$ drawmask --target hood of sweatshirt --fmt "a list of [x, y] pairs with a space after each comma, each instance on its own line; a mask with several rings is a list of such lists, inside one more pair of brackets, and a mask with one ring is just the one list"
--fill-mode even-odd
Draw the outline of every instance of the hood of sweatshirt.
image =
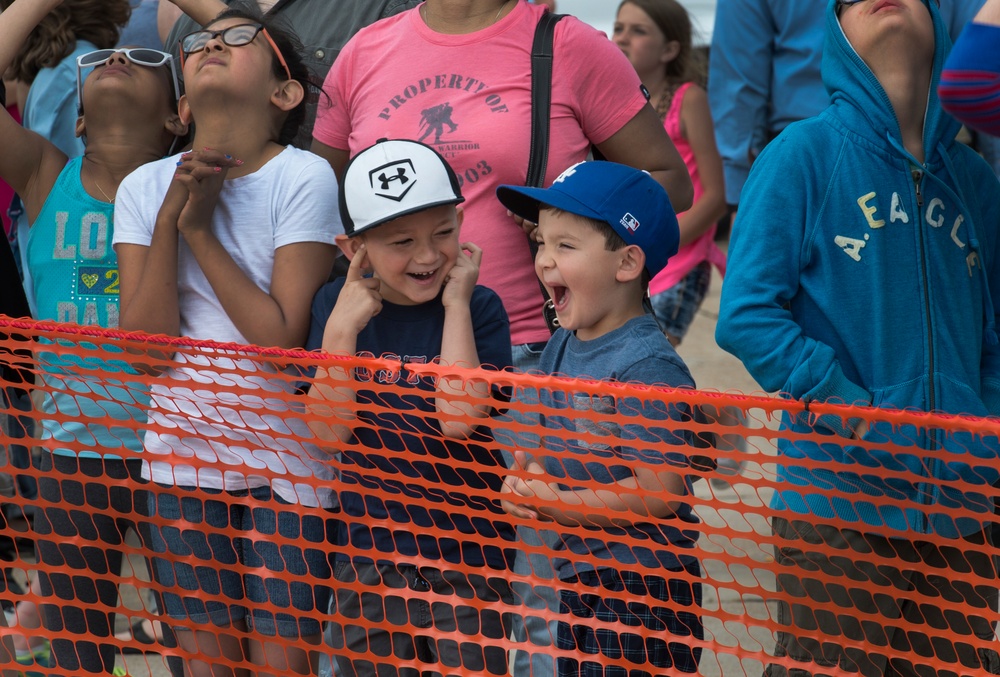
[[[976, 221], [964, 210], [965, 196], [956, 193], [953, 187], [958, 183], [949, 149], [953, 145], [961, 126], [959, 122], [944, 110], [936, 93], [946, 58], [951, 49], [952, 42], [936, 0], [921, 0], [931, 15], [933, 25], [934, 47], [931, 78], [925, 109], [923, 136], [924, 162], [920, 162], [905, 149], [900, 126], [888, 96], [880, 82], [849, 41], [837, 16], [837, 0], [830, 0], [827, 8], [825, 45], [822, 66], [822, 77], [833, 104], [852, 131], [876, 146], [882, 147], [887, 153], [908, 160], [954, 199], [955, 203], [963, 207], [965, 224], [970, 236], [969, 247], [981, 258], [983, 254]], [[985, 289], [983, 298], [984, 340], [994, 346], [998, 340], [989, 282], [985, 276], [986, 266], [979, 266]], [[875, 0], [864, 0], [864, 6], [855, 10], [867, 9]]]
[[[851, 126], [856, 132], [869, 138], [873, 143], [897, 146], [900, 154], [909, 155], [904, 149], [900, 127], [886, 92], [871, 70], [847, 39], [836, 12], [837, 0], [830, 0], [826, 14], [826, 33], [822, 67], [823, 81], [834, 105], [850, 107], [865, 123]], [[933, 164], [939, 144], [953, 142], [960, 126], [956, 120], [944, 112], [937, 97], [930, 94], [936, 91], [945, 59], [951, 47], [951, 41], [935, 0], [923, 0], [931, 15], [934, 29], [934, 52], [931, 81], [926, 109], [923, 137], [927, 161]], [[864, 0], [861, 7], [847, 8], [843, 11], [865, 11], [875, 0]]]

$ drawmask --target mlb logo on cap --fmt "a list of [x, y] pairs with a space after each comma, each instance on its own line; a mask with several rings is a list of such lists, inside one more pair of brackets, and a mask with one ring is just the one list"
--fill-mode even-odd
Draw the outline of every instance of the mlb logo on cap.
[[346, 234], [352, 236], [406, 215], [442, 205], [463, 203], [457, 177], [445, 159], [430, 147], [415, 141], [381, 139], [372, 146], [361, 151], [348, 163], [340, 189], [340, 210]]
[[644, 251], [646, 263], [645, 267], [652, 278], [666, 266], [669, 257], [677, 252], [679, 241], [679, 229], [676, 217], [665, 190], [647, 172], [620, 164], [603, 161], [581, 162], [565, 170], [548, 189], [508, 185], [498, 187], [497, 196], [501, 203], [517, 216], [538, 223], [540, 207], [545, 206], [607, 223], [629, 245], [637, 245]]
[[639, 228], [640, 224], [638, 220], [630, 213], [626, 213], [621, 220], [621, 225], [631, 232], [635, 232]]

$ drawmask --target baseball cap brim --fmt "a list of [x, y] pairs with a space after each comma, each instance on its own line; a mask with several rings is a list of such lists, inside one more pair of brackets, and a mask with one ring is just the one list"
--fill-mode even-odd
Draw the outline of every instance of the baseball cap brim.
[[565, 212], [601, 221], [605, 220], [603, 215], [578, 201], [577, 199], [554, 188], [539, 188], [502, 185], [497, 190], [497, 197], [501, 203], [515, 215], [534, 223], [538, 222], [540, 206], [544, 205], [558, 209]]
[[389, 217], [367, 223], [362, 230], [352, 230], [346, 233], [348, 238], [353, 238], [363, 234], [374, 228], [396, 220], [403, 217], [441, 206], [448, 205], [458, 205], [465, 201], [465, 197], [457, 197], [417, 206], [408, 210], [395, 213]]

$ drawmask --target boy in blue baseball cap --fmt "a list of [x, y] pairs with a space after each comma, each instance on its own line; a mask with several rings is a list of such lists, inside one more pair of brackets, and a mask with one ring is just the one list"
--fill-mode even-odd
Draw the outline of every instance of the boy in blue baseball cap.
[[[644, 305], [648, 282], [677, 250], [679, 235], [677, 220], [664, 189], [644, 171], [614, 163], [584, 162], [567, 169], [548, 189], [513, 186], [498, 187], [498, 199], [515, 215], [538, 224], [535, 271], [552, 300], [560, 324], [541, 355], [540, 368], [544, 372], [566, 376], [679, 387], [695, 387], [689, 371]], [[700, 603], [699, 566], [695, 557], [671, 555], [668, 567], [652, 553], [694, 547], [692, 536], [673, 525], [696, 521], [683, 498], [688, 489], [685, 477], [674, 470], [687, 464], [686, 455], [643, 449], [643, 443], [687, 444], [674, 422], [691, 421], [687, 408], [651, 399], [580, 396], [562, 397], [540, 388], [537, 397], [544, 411], [561, 408], [597, 412], [606, 416], [545, 417], [545, 425], [606, 437], [612, 425], [631, 446], [614, 444], [614, 465], [608, 465], [609, 445], [580, 440], [530, 456], [521, 450], [514, 452], [516, 468], [527, 472], [507, 476], [504, 509], [513, 516], [569, 526], [587, 525], [622, 528], [633, 538], [645, 539], [649, 547], [633, 551], [617, 537], [604, 542], [596, 532], [584, 543], [576, 534], [542, 531], [543, 539], [568, 556], [552, 560], [558, 578], [579, 588], [623, 590], [646, 598], [655, 607], [661, 601], [693, 609]], [[689, 647], [691, 638], [703, 638], [702, 623], [695, 612], [669, 613], [665, 629], [679, 640], [646, 642], [639, 633], [594, 632], [590, 625], [558, 622], [557, 647], [584, 655], [621, 655], [623, 662], [696, 673], [700, 649]], [[647, 629], [663, 632], [664, 617], [645, 605], [570, 589], [560, 592], [562, 605], [571, 615], [613, 622], [632, 616], [644, 619]], [[608, 483], [614, 489], [598, 492], [561, 483], [569, 471], [569, 457], [590, 482]], [[589, 674], [574, 659], [561, 652], [556, 664], [559, 676]], [[542, 508], [519, 502], [519, 497], [536, 497], [566, 504], [566, 509]], [[630, 571], [587, 564], [594, 559], [637, 563]], [[581, 505], [616, 514], [616, 520], [581, 512]], [[675, 580], [649, 574], [658, 571], [688, 572]], [[570, 553], [590, 552], [583, 562]], [[670, 470], [650, 470], [651, 463]]]

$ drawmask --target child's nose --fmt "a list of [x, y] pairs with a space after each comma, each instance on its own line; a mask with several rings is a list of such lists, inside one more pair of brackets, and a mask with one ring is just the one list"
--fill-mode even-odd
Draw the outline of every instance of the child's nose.
[[535, 258], [535, 264], [537, 269], [547, 269], [552, 267], [552, 257], [547, 254], [545, 249], [540, 247], [537, 251]]
[[222, 34], [215, 34], [206, 42], [203, 48], [204, 51], [219, 50], [223, 49], [225, 44], [222, 38]]
[[437, 248], [430, 241], [422, 244], [417, 248], [414, 258], [421, 263], [430, 263], [437, 260], [438, 252]]

